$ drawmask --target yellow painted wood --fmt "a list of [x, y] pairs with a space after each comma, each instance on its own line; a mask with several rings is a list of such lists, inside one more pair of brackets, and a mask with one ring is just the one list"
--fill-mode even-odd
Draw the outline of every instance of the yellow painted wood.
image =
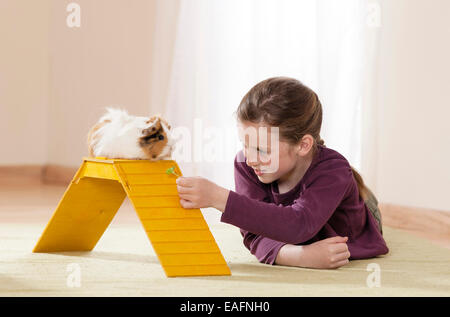
[[87, 161], [86, 163], [85, 161], [84, 167], [80, 175], [79, 176], [80, 178], [85, 177], [93, 177], [98, 178], [115, 180], [119, 181], [119, 177], [116, 171], [117, 170], [112, 169], [110, 164], [106, 164], [101, 162], [91, 162]]
[[161, 219], [168, 218], [182, 218], [180, 219], [189, 218], [203, 218], [202, 213], [197, 209], [181, 209], [178, 207], [170, 207], [166, 208], [156, 207], [140, 207], [136, 210], [140, 216], [141, 220]]
[[188, 266], [182, 265], [184, 266], [166, 266], [164, 267], [167, 277], [184, 276], [196, 276], [209, 275], [213, 276], [214, 275], [231, 275], [230, 271], [227, 265], [194, 265]]
[[85, 251], [93, 250], [127, 195], [132, 203], [163, 268], [167, 277], [180, 276], [229, 275], [231, 273], [210, 230], [199, 209], [185, 209], [180, 206], [175, 175], [165, 173], [168, 168], [174, 167], [175, 174], [182, 175], [177, 163], [173, 160], [151, 161], [141, 160], [107, 159], [103, 157], [91, 158], [84, 157], [82, 164], [65, 192], [54, 213], [32, 252]]
[[160, 262], [168, 266], [175, 265], [179, 266], [200, 265], [218, 265], [223, 263], [222, 260], [223, 259], [220, 253], [188, 253], [184, 254], [176, 253], [170, 253], [160, 253], [159, 256]]
[[[160, 230], [180, 230], [203, 229], [209, 229], [204, 219], [200, 218], [178, 218], [172, 219], [153, 219], [149, 220], [145, 219], [140, 219], [145, 229], [151, 229], [157, 228]], [[195, 235], [195, 232], [190, 233]]]
[[147, 235], [152, 242], [169, 242], [198, 241], [206, 241], [213, 240], [213, 238], [209, 231], [204, 229], [202, 230], [196, 230], [195, 234], [192, 233], [192, 230], [183, 230], [177, 229], [179, 230], [147, 230]]
[[154, 195], [140, 196], [129, 195], [130, 199], [132, 199], [136, 209], [139, 209], [143, 207], [171, 207], [176, 208], [180, 206], [179, 203], [180, 197], [172, 195], [171, 196], [165, 195], [162, 196], [156, 191]]
[[158, 253], [162, 254], [167, 253], [165, 254], [197, 253], [214, 253], [217, 251], [217, 247], [213, 239], [208, 241], [194, 241], [172, 242], [154, 242], [152, 243], [154, 250]]
[[92, 250], [110, 223], [126, 196], [121, 184], [116, 181], [94, 178], [81, 178], [78, 183], [71, 183], [65, 192], [54, 213], [33, 251], [38, 252], [77, 251], [88, 251]]
[[149, 192], [154, 192], [156, 187], [157, 188], [158, 188], [160, 194], [163, 195], [172, 195], [174, 190], [176, 191], [176, 184], [175, 184], [169, 183], [171, 184], [145, 184], [135, 185], [137, 184], [130, 185], [130, 191], [131, 195], [129, 196], [143, 196], [148, 195]]

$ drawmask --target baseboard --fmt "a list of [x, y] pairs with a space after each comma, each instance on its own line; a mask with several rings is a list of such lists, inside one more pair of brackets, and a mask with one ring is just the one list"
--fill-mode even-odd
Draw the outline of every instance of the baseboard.
[[379, 207], [382, 215], [382, 224], [390, 227], [404, 230], [412, 233], [418, 236], [426, 238], [450, 249], [450, 212], [436, 210], [425, 208], [420, 208], [383, 203], [379, 203]]
[[78, 167], [68, 167], [50, 164], [43, 167], [41, 182], [44, 184], [67, 185], [70, 183], [78, 169]]
[[73, 178], [78, 168], [72, 167], [67, 167], [48, 164], [50, 165], [24, 165], [4, 166], [0, 166], [0, 184], [5, 185], [26, 185], [45, 184], [64, 185], [68, 185]]
[[[425, 208], [418, 208], [393, 204], [381, 203], [379, 205], [382, 216], [383, 226], [387, 226], [408, 231], [418, 236], [426, 238], [450, 249], [450, 212], [436, 210]], [[25, 184], [29, 185], [44, 184], [49, 184], [67, 186], [73, 178], [79, 167], [68, 167], [51, 164], [43, 166], [0, 166], [0, 184], [6, 185], [17, 184]]]
[[12, 185], [37, 184], [41, 183], [43, 167], [40, 165], [12, 165], [10, 166], [0, 166], [0, 184], [5, 185]]

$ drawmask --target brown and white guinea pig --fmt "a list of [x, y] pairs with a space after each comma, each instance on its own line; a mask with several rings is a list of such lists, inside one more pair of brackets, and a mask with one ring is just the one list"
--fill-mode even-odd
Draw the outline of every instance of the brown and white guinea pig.
[[126, 110], [107, 107], [107, 111], [90, 130], [87, 137], [89, 155], [92, 157], [104, 157], [112, 159], [145, 159], [154, 161], [159, 160], [170, 160], [174, 144], [171, 134], [171, 126], [158, 114], [151, 117], [142, 117], [129, 115]]

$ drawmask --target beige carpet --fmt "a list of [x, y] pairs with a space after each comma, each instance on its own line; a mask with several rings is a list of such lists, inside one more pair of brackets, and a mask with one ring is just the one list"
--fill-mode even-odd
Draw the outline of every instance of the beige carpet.
[[[338, 270], [318, 270], [264, 265], [257, 262], [244, 246], [237, 228], [217, 222], [218, 211], [205, 211], [212, 232], [232, 271], [232, 276], [222, 277], [190, 277], [166, 278], [148, 239], [128, 201], [122, 206], [113, 222], [92, 252], [72, 252], [45, 254], [31, 252], [64, 190], [62, 187], [38, 187], [40, 188], [3, 191], [0, 200], [0, 296], [450, 296], [450, 250], [404, 232], [387, 227], [384, 234], [391, 252], [382, 258], [354, 261]], [[370, 263], [378, 263], [380, 270], [380, 287], [369, 287], [367, 283], [368, 276], [375, 273], [366, 270]], [[80, 287], [69, 287], [67, 282], [73, 274], [71, 263], [80, 269]]]
[[[450, 251], [390, 228], [386, 228], [386, 238], [391, 250], [390, 254], [382, 258], [358, 261], [353, 261], [348, 265], [336, 270], [318, 270], [264, 265], [257, 262], [242, 245], [239, 234], [235, 228], [224, 224], [217, 224], [210, 227], [232, 271], [232, 277], [198, 277], [166, 278], [143, 230], [139, 225], [112, 225], [106, 232], [93, 252], [70, 252], [50, 254], [33, 254], [31, 251], [42, 230], [40, 226], [33, 224], [1, 224], [0, 229], [0, 296], [7, 296], [450, 296]], [[370, 273], [367, 269], [368, 263], [377, 263], [380, 267], [380, 287], [368, 287], [366, 280]], [[72, 272], [67, 266], [72, 263], [76, 263], [80, 269], [80, 287], [69, 287], [67, 281]]]

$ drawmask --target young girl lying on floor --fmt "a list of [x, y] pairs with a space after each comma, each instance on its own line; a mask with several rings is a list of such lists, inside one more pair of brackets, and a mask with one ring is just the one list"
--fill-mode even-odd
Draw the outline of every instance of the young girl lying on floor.
[[[317, 94], [297, 80], [285, 77], [275, 77], [263, 81], [254, 86], [243, 98], [237, 110], [237, 116], [240, 135], [244, 135], [244, 150], [237, 153], [234, 163], [235, 179], [235, 191], [227, 190], [202, 177], [181, 177], [176, 180], [181, 205], [185, 208], [200, 208], [213, 207], [223, 212], [221, 221], [239, 227], [246, 247], [263, 263], [314, 268], [337, 268], [346, 264], [353, 259], [369, 258], [388, 253], [388, 249], [382, 235], [381, 220], [376, 199], [363, 182], [361, 177], [337, 151], [327, 148], [320, 136], [322, 120], [322, 108]], [[242, 133], [253, 129], [254, 133]]]

